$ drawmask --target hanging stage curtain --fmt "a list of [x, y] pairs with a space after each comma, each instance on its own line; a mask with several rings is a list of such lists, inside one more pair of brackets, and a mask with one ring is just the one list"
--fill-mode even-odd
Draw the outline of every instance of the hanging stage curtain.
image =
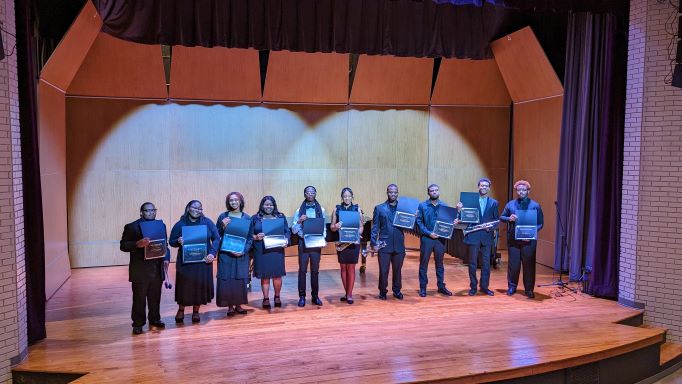
[[468, 5], [437, 4], [432, 1], [391, 0], [93, 0], [103, 20], [103, 31], [116, 37], [137, 43], [211, 47], [216, 46], [273, 50], [375, 54], [418, 57], [448, 57], [482, 59], [492, 57], [488, 44], [498, 33], [505, 16], [510, 10], [484, 2], [482, 6]]
[[566, 230], [566, 244], [564, 260], [560, 261], [561, 251], [561, 226], [557, 225], [555, 248], [555, 268], [569, 271], [570, 280], [579, 280], [582, 274], [582, 267], [589, 271], [589, 293], [598, 296], [616, 298], [618, 288], [618, 278], [620, 197], [622, 182], [622, 161], [625, 67], [616, 63], [624, 63], [626, 59], [623, 52], [627, 52], [623, 28], [618, 26], [618, 17], [608, 14], [577, 13], [569, 16], [565, 75], [564, 80], [565, 92], [560, 155], [558, 195], [559, 212]]

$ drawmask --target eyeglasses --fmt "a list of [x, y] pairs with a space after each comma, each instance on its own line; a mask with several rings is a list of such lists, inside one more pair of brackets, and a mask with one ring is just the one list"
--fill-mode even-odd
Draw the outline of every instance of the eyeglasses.
[[203, 211], [203, 208], [201, 207], [196, 207], [190, 206], [189, 208], [194, 210], [197, 211]]
[[141, 211], [146, 212], [155, 212], [159, 210], [157, 209], [153, 208], [155, 209], [144, 209]]

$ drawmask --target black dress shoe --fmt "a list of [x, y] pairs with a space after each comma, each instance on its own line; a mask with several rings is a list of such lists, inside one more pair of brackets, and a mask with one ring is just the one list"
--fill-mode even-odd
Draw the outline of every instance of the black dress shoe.
[[384, 293], [380, 293], [378, 297], [381, 300], [387, 300], [387, 295]]
[[313, 297], [311, 301], [314, 304], [318, 306], [322, 306], [323, 304], [323, 302], [318, 298], [320, 297]]
[[494, 292], [492, 290], [488, 289], [482, 289], [481, 291], [487, 295], [490, 296], [494, 296]]
[[427, 296], [426, 289], [420, 289], [419, 294], [420, 297], [425, 297]]
[[306, 303], [305, 302], [305, 297], [300, 297], [298, 302], [298, 306], [300, 307], [304, 307]]
[[403, 300], [404, 296], [401, 292], [396, 292], [398, 293], [393, 293], [393, 295], [396, 299], [401, 300]]
[[526, 291], [526, 294], [527, 298], [532, 299], [536, 298], [535, 297], [534, 292], [532, 291]]
[[345, 296], [343, 297], [342, 298], [341, 296], [340, 301], [343, 302], [347, 301], [347, 297]]
[[176, 312], [175, 321], [177, 323], [183, 323], [184, 319], [184, 312], [179, 310], [178, 310], [177, 314]]
[[264, 298], [262, 301], [262, 308], [265, 309], [269, 309], [271, 307], [269, 298]]
[[134, 326], [132, 332], [134, 335], [138, 335], [143, 333], [143, 331], [142, 326]]
[[277, 307], [282, 307], [282, 303], [280, 298], [279, 296], [275, 296], [274, 299], [274, 306]]
[[345, 301], [349, 304], [353, 304], [354, 302], [355, 301], [351, 298], [350, 298]]
[[152, 327], [161, 328], [165, 328], [165, 323], [159, 320], [160, 321], [151, 322], [148, 324]]
[[468, 293], [469, 296], [473, 296], [476, 295], [477, 291], [474, 289], [470, 289]]
[[192, 315], [191, 319], [192, 323], [199, 323], [201, 320], [199, 313], [200, 312], [193, 312]]
[[506, 294], [509, 296], [511, 296], [516, 293], [516, 289], [514, 288], [510, 288], [508, 289]]
[[235, 312], [242, 315], [247, 314], [247, 310], [246, 310], [239, 306], [238, 305], [235, 309]]
[[438, 292], [446, 296], [451, 296], [454, 294], [446, 288], [444, 287], [438, 289]]

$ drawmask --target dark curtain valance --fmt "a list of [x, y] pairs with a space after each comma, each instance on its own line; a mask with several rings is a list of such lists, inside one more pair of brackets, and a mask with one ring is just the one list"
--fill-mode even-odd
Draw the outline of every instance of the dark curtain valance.
[[492, 57], [488, 44], [503, 28], [505, 17], [511, 10], [484, 1], [482, 6], [468, 5], [438, 4], [433, 1], [388, 0], [93, 0], [104, 22], [103, 31], [121, 39], [140, 43], [190, 46], [248, 48], [263, 50], [277, 50], [374, 54], [420, 57], [437, 57], [482, 59]]

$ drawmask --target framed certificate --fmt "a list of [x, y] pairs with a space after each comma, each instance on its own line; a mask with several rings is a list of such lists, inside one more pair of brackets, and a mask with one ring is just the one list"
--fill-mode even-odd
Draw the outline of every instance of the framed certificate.
[[221, 242], [221, 246], [220, 250], [223, 252], [238, 253], [244, 253], [248, 235], [252, 221], [241, 218], [231, 218], [230, 222], [227, 226]]
[[441, 205], [438, 209], [436, 218], [434, 224], [433, 233], [440, 237], [449, 239], [452, 235], [454, 230], [454, 221], [457, 214], [457, 210], [453, 207], [449, 207]]
[[326, 241], [324, 237], [324, 228], [325, 222], [324, 218], [307, 218], [302, 224], [302, 228], [303, 234], [304, 244], [306, 248], [321, 248], [326, 246]]
[[342, 222], [342, 226], [339, 230], [339, 242], [347, 243], [360, 244], [359, 226], [360, 228], [360, 216], [359, 212], [351, 211], [337, 211], [338, 221]]
[[207, 238], [208, 230], [206, 225], [195, 225], [191, 226], [182, 226], [183, 247], [182, 245], [183, 254], [182, 263], [192, 263], [203, 262], [207, 255]]
[[479, 197], [479, 193], [475, 192], [460, 192], [460, 202], [462, 203], [463, 207], [460, 212], [460, 221], [464, 223], [473, 223], [475, 224], [480, 222], [480, 214]]
[[417, 199], [409, 197], [400, 197], [397, 204], [396, 213], [393, 222], [393, 226], [409, 229], [413, 229], [416, 219], [416, 213], [419, 205], [419, 201]]
[[144, 258], [145, 260], [162, 258], [166, 256], [167, 252], [167, 246], [166, 227], [162, 220], [151, 220], [139, 222], [142, 236], [151, 239], [149, 244], [144, 248]]
[[529, 210], [517, 210], [515, 213], [517, 217], [515, 226], [514, 231], [514, 236], [516, 240], [537, 240], [537, 211], [533, 209]]

